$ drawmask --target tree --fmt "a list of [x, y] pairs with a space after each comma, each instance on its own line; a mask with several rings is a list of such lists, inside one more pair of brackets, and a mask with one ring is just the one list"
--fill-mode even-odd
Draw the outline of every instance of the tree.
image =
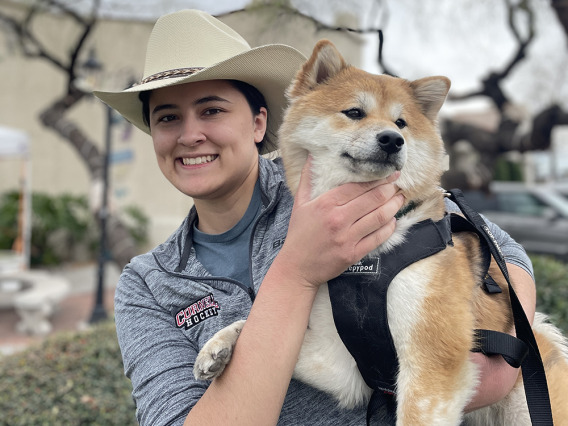
[[[8, 30], [13, 32], [20, 51], [29, 59], [46, 61], [65, 76], [65, 83], [60, 97], [56, 99], [40, 114], [39, 119], [44, 126], [56, 133], [73, 147], [89, 171], [92, 186], [99, 186], [103, 178], [105, 152], [101, 152], [97, 144], [81, 128], [77, 123], [67, 117], [70, 110], [90, 95], [77, 85], [80, 63], [79, 58], [85, 57], [85, 43], [95, 28], [100, 0], [93, 0], [91, 11], [87, 16], [83, 16], [67, 5], [63, 0], [37, 0], [32, 3], [23, 19], [17, 19], [0, 11], [0, 20]], [[79, 29], [78, 36], [69, 43], [71, 47], [66, 58], [62, 60], [55, 56], [34, 32], [33, 22], [43, 13], [60, 13], [75, 22]], [[101, 214], [106, 214], [107, 246], [112, 258], [121, 269], [137, 254], [136, 244], [127, 228], [117, 215], [96, 210], [92, 213], [99, 219]]]
[[[568, 113], [558, 104], [549, 105], [528, 118], [530, 130], [519, 134], [520, 129], [526, 124], [527, 118], [508, 96], [503, 86], [516, 70], [528, 57], [529, 48], [535, 39], [537, 29], [535, 23], [535, 7], [548, 7], [530, 0], [502, 0], [508, 12], [508, 19], [503, 23], [509, 30], [516, 44], [510, 60], [499, 69], [489, 69], [486, 77], [481, 79], [479, 90], [461, 94], [451, 93], [449, 100], [455, 103], [477, 97], [487, 98], [494, 105], [498, 123], [494, 130], [452, 119], [445, 119], [441, 124], [442, 134], [452, 162], [450, 170], [444, 175], [442, 185], [447, 188], [458, 187], [465, 189], [487, 189], [493, 177], [495, 167], [499, 158], [505, 153], [537, 151], [550, 149], [553, 128], [568, 123]], [[348, 28], [326, 24], [312, 16], [306, 15], [285, 1], [258, 0], [245, 9], [228, 13], [233, 13], [263, 9], [277, 9], [276, 15], [283, 14], [301, 16], [314, 26], [315, 31], [347, 31], [357, 33], [376, 33], [379, 40], [379, 47], [377, 61], [383, 73], [393, 75], [404, 75], [403, 70], [398, 70], [395, 63], [383, 54], [383, 48], [386, 44], [398, 42], [384, 38], [384, 33], [388, 33], [388, 19], [384, 20], [381, 28]], [[568, 2], [564, 0], [551, 0], [552, 5], [566, 30], [568, 22]], [[385, 1], [377, 0], [373, 4], [374, 11], [388, 17], [388, 7]]]
[[[481, 81], [481, 89], [470, 93], [449, 96], [454, 101], [480, 96], [486, 97], [491, 100], [499, 114], [499, 124], [496, 130], [491, 131], [467, 124], [449, 120], [443, 124], [443, 136], [448, 152], [455, 152], [455, 145], [466, 139], [478, 154], [479, 161], [472, 167], [454, 167], [443, 177], [443, 186], [479, 189], [487, 190], [497, 160], [501, 154], [512, 151], [523, 152], [550, 149], [552, 129], [557, 125], [568, 124], [568, 113], [556, 104], [551, 105], [532, 117], [531, 130], [517, 138], [516, 133], [523, 120], [515, 112], [514, 106], [503, 90], [504, 81], [527, 56], [527, 50], [535, 36], [534, 11], [529, 0], [523, 0], [518, 3], [506, 0], [508, 11], [508, 25], [517, 43], [516, 51], [509, 63], [500, 71], [491, 71], [488, 76]], [[526, 15], [526, 34], [523, 38], [518, 18], [522, 14]], [[459, 153], [456, 157], [459, 162]]]

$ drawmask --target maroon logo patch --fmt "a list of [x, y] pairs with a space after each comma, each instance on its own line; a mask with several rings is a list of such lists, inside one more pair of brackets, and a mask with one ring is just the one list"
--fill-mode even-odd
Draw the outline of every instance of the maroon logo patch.
[[214, 299], [213, 294], [210, 294], [202, 298], [188, 306], [178, 311], [175, 315], [176, 324], [178, 328], [184, 327], [187, 330], [207, 319], [217, 316], [220, 309], [219, 305]]

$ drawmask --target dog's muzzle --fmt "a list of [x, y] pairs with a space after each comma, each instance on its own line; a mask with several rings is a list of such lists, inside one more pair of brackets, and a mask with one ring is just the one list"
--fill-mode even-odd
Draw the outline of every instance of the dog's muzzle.
[[399, 152], [402, 148], [405, 142], [403, 137], [398, 132], [387, 130], [377, 134], [376, 138], [380, 148], [386, 153], [390, 155]]

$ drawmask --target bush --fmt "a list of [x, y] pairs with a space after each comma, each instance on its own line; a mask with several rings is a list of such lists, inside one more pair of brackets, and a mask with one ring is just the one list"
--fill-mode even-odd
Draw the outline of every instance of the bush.
[[[98, 226], [94, 217], [90, 210], [86, 197], [66, 194], [55, 196], [39, 193], [32, 193], [32, 219], [30, 261], [32, 266], [53, 266], [66, 262], [94, 260], [98, 252], [99, 238]], [[10, 250], [17, 236], [17, 219], [19, 192], [14, 191], [4, 194], [0, 199], [0, 249]], [[137, 244], [141, 246], [147, 241], [149, 220], [139, 208], [127, 205], [121, 213], [121, 217], [126, 223], [127, 228]]]
[[113, 321], [105, 321], [84, 332], [57, 334], [46, 339], [41, 345], [33, 346], [20, 353], [0, 358], [0, 425], [53, 425], [57, 424], [74, 425], [94, 424], [101, 425], [136, 425], [134, 404], [131, 397], [131, 385], [129, 380], [124, 377], [122, 361]]
[[504, 156], [502, 156], [497, 159], [493, 172], [493, 180], [502, 181], [511, 181], [524, 182], [522, 166], [519, 162], [512, 161], [508, 159]]
[[563, 330], [565, 336], [568, 331], [568, 264], [559, 261], [551, 257], [538, 255], [531, 255], [531, 259], [533, 264], [537, 291], [537, 310], [549, 315], [553, 323]]

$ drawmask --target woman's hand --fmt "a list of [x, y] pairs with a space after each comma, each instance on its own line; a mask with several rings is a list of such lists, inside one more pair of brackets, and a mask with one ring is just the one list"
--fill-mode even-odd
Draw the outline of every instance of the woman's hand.
[[275, 262], [285, 262], [288, 272], [296, 275], [300, 282], [315, 288], [340, 274], [390, 237], [395, 229], [394, 215], [402, 207], [404, 199], [394, 182], [401, 173], [397, 172], [382, 180], [364, 183], [349, 183], [333, 189], [311, 200], [311, 156], [303, 169], [293, 208], [286, 240]]

